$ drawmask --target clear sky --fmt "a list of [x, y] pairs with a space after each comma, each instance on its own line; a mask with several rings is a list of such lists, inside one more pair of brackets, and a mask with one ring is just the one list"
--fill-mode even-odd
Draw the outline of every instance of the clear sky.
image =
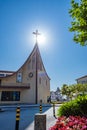
[[51, 90], [56, 90], [57, 87], [61, 87], [64, 84], [73, 84], [77, 82], [74, 80], [82, 76], [87, 75], [87, 47], [83, 47], [73, 42], [73, 33], [68, 32], [68, 29], [70, 26], [71, 19], [69, 15], [68, 11], [70, 7], [70, 0], [0, 0], [0, 70], [4, 70], [15, 71], [23, 64], [28, 57], [32, 50], [35, 44], [34, 37], [32, 33], [34, 30], [38, 29], [40, 33], [45, 34], [46, 38], [45, 44], [43, 45], [40, 44], [39, 47], [41, 54], [42, 59], [46, 70], [51, 79]]

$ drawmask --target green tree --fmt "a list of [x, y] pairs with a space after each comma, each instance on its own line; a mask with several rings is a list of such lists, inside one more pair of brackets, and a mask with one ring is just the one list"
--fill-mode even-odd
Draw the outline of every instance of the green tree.
[[78, 89], [78, 94], [81, 93], [81, 95], [87, 94], [87, 84], [77, 84], [76, 86]]
[[67, 84], [63, 84], [62, 88], [61, 86], [61, 91], [62, 95], [67, 95], [68, 84], [67, 86]]
[[62, 95], [66, 95], [67, 99], [68, 99], [72, 98], [71, 93], [72, 91], [71, 86], [70, 88], [67, 84], [63, 84], [62, 89], [61, 87], [61, 91]]
[[74, 98], [78, 96], [78, 95], [82, 95], [87, 94], [87, 84], [77, 84], [69, 85], [69, 86], [65, 84], [63, 84], [62, 88], [61, 86], [61, 91], [62, 95], [66, 95], [67, 99], [71, 99], [71, 101], [73, 97]]
[[70, 16], [72, 17], [71, 26], [69, 29], [69, 31], [74, 32], [74, 35], [73, 40], [77, 43], [81, 43], [79, 44], [83, 46], [87, 45], [87, 0], [80, 0], [80, 2], [76, 2], [75, 0], [71, 0], [71, 9], [69, 11]]

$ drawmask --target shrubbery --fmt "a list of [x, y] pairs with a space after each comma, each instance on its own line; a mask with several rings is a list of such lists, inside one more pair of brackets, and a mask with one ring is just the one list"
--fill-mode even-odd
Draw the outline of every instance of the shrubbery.
[[74, 100], [67, 102], [60, 106], [60, 108], [58, 110], [58, 116], [67, 116], [67, 117], [72, 115], [73, 116], [87, 116], [87, 95], [83, 95], [85, 96], [79, 96]]
[[50, 130], [87, 130], [87, 95], [83, 95], [85, 96], [80, 96], [78, 97], [74, 100], [67, 102], [60, 106], [60, 108], [58, 110], [58, 116], [61, 116], [59, 117], [58, 118], [56, 124], [49, 129]]

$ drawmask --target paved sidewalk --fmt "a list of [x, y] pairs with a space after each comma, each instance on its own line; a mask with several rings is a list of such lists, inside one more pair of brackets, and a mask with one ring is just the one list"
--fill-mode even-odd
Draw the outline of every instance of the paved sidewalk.
[[54, 124], [55, 126], [55, 124], [57, 120], [58, 119], [53, 118], [55, 117], [50, 117], [47, 121], [47, 126], [46, 130], [50, 130], [48, 129], [53, 126]]
[[[47, 111], [42, 114], [46, 114], [46, 130], [50, 130], [48, 129], [53, 126], [53, 124], [54, 126], [57, 120], [54, 116], [53, 118], [53, 111], [52, 107]], [[34, 121], [25, 129], [26, 130], [34, 130]], [[55, 114], [57, 112], [57, 108], [55, 108]]]

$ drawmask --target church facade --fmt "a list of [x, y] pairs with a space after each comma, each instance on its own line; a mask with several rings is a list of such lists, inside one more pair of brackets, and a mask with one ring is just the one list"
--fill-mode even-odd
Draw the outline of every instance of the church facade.
[[13, 103], [24, 103], [37, 104], [41, 102], [43, 103], [47, 103], [47, 100], [50, 96], [50, 79], [46, 72], [42, 59], [40, 53], [38, 46], [38, 44], [37, 43], [34, 47], [33, 51], [31, 53], [28, 58], [25, 62], [16, 72], [8, 71], [0, 71], [0, 103], [8, 103], [12, 104]]

